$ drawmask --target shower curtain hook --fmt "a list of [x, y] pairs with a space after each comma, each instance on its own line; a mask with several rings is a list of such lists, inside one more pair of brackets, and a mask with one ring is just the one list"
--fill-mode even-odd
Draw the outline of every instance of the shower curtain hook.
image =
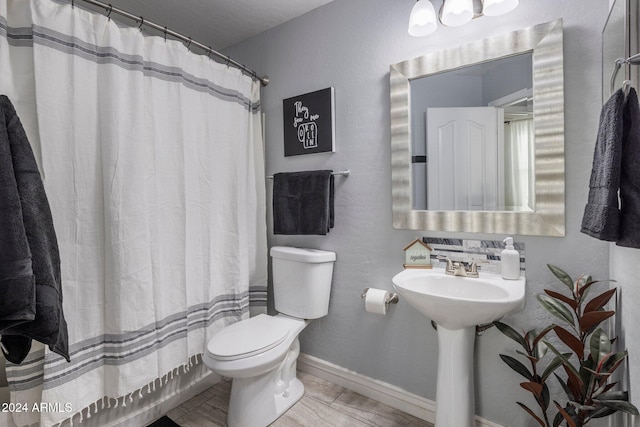
[[225, 61], [227, 68], [229, 68], [230, 61], [230, 57], [228, 55], [226, 58], [226, 63]]
[[187, 46], [186, 46], [189, 51], [190, 46], [192, 42], [192, 38], [190, 36], [188, 42]]
[[76, 7], [75, 6], [75, 4], [74, 0], [71, 0], [72, 8]]
[[142, 31], [142, 27], [144, 24], [144, 19], [141, 15], [140, 17], [140, 22], [139, 29], [142, 33], [143, 29]]
[[208, 55], [207, 55], [210, 60], [212, 59], [213, 50], [211, 46], [209, 46], [208, 49], [209, 50]]
[[164, 32], [164, 40], [166, 43], [167, 39], [167, 28], [165, 25], [164, 29], [163, 34]]
[[108, 12], [107, 15], [108, 20], [110, 21], [110, 16], [113, 10], [113, 8], [112, 4], [107, 5], [109, 6]]

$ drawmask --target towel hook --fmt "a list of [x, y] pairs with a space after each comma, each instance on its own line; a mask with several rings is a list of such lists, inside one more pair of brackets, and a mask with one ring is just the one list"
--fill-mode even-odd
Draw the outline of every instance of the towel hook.
[[615, 60], [614, 64], [614, 68], [613, 72], [611, 76], [610, 85], [610, 95], [611, 93], [612, 95], [615, 90], [615, 80], [619, 71], [621, 67], [625, 62], [624, 58], [619, 58]]
[[631, 88], [631, 81], [629, 80], [625, 80], [622, 85], [622, 87], [624, 95], [624, 99], [626, 100]]

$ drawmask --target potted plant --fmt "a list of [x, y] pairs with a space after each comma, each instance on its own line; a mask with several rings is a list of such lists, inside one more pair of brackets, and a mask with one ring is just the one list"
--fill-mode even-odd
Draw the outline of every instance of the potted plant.
[[[568, 295], [545, 288], [544, 293], [537, 296], [540, 305], [556, 318], [562, 321], [563, 326], [552, 323], [540, 330], [531, 330], [522, 334], [504, 323], [494, 322], [495, 326], [504, 334], [520, 345], [521, 349], [516, 350], [521, 359], [501, 354], [501, 359], [511, 368], [526, 379], [519, 386], [532, 394], [539, 408], [537, 412], [521, 402], [516, 403], [543, 427], [556, 427], [565, 422], [567, 427], [583, 427], [592, 419], [606, 417], [618, 411], [639, 415], [637, 408], [628, 401], [628, 391], [613, 390], [617, 383], [610, 380], [611, 376], [627, 357], [627, 352], [614, 352], [613, 345], [615, 338], [610, 339], [599, 324], [615, 315], [614, 311], [606, 310], [605, 306], [616, 292], [616, 288], [609, 289], [588, 300], [589, 291], [603, 281], [594, 281], [590, 275], [582, 275], [575, 281], [565, 272], [556, 266], [548, 265], [549, 269], [569, 290]], [[547, 382], [553, 374], [566, 395], [563, 403], [551, 398]], [[560, 341], [569, 351], [562, 351], [545, 338], [552, 330]], [[565, 375], [559, 375], [555, 372], [561, 367]]]

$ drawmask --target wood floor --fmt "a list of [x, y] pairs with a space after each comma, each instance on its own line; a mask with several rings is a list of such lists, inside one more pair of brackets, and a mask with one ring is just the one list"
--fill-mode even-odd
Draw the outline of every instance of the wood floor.
[[[418, 427], [433, 427], [432, 424], [367, 398], [344, 388], [303, 372], [298, 372], [298, 377], [305, 386], [305, 396], [270, 426], [277, 427], [390, 427], [395, 426]], [[226, 427], [226, 416], [231, 385], [231, 381], [223, 381], [166, 414], [181, 427]]]

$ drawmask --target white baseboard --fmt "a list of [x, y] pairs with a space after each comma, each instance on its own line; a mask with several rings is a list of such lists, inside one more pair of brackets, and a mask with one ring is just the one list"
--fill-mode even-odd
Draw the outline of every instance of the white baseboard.
[[[391, 407], [431, 423], [435, 423], [435, 412], [436, 406], [435, 402], [392, 385], [363, 375], [307, 354], [301, 353], [298, 359], [297, 369], [336, 384]], [[476, 427], [503, 427], [503, 426], [476, 416]]]

